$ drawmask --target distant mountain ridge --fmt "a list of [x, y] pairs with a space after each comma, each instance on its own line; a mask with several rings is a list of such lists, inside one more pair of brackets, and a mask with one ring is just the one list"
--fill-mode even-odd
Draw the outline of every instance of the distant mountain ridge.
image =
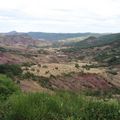
[[37, 39], [41, 39], [55, 41], [62, 40], [70, 38], [83, 37], [93, 35], [94, 36], [98, 36], [101, 34], [95, 33], [50, 33], [36, 32], [28, 32], [28, 36], [29, 34], [32, 38]]
[[100, 36], [100, 34], [98, 33], [92, 33], [88, 32], [84, 33], [52, 33], [38, 32], [30, 32], [26, 33], [28, 32], [24, 33], [26, 32], [22, 32], [10, 31], [12, 32], [4, 33], [4, 35], [17, 35], [26, 34], [31, 37], [33, 38], [31, 39], [36, 39], [40, 40], [38, 39], [42, 40], [53, 41], [63, 40], [71, 38], [83, 37], [94, 36]]

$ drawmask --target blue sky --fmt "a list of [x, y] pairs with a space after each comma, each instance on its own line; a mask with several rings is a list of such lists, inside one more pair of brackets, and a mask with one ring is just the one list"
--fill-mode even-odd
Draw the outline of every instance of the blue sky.
[[102, 33], [107, 32], [120, 32], [120, 0], [0, 0], [0, 32], [6, 32], [14, 30], [21, 32], [35, 31], [46, 32], [64, 32], [68, 33], [77, 32], [98, 32]]

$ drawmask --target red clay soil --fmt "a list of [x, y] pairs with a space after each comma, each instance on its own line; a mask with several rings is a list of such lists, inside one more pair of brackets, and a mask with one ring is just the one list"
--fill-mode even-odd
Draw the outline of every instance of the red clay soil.
[[96, 74], [86, 74], [82, 75], [78, 74], [80, 75], [74, 75], [71, 77], [62, 77], [55, 79], [51, 80], [52, 87], [55, 89], [60, 89], [64, 90], [62, 89], [66, 90], [79, 91], [79, 90], [88, 88], [89, 89], [96, 90], [100, 89], [98, 90], [107, 90], [113, 87], [113, 85], [102, 77]]
[[1, 53], [0, 51], [0, 64], [19, 64], [25, 61], [24, 57], [16, 55], [10, 54], [12, 53], [6, 53], [8, 52], [4, 53]]
[[37, 82], [29, 80], [24, 80], [20, 82], [20, 87], [23, 92], [49, 92], [48, 89], [41, 87]]
[[11, 63], [17, 63], [17, 61], [16, 60], [12, 60], [9, 54], [7, 53], [0, 53], [0, 64]]

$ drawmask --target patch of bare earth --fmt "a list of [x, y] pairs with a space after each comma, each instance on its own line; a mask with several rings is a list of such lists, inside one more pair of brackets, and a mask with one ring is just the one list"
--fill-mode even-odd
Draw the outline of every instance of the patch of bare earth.
[[49, 90], [40, 86], [37, 82], [30, 80], [24, 80], [20, 82], [20, 87], [23, 92], [49, 92]]
[[7, 52], [5, 53], [0, 53], [0, 64], [18, 64], [23, 63], [27, 61], [31, 61], [30, 60], [21, 55], [14, 54]]
[[99, 76], [96, 74], [88, 74], [90, 73], [82, 75], [78, 74], [74, 75], [71, 77], [62, 77], [55, 79], [53, 79], [49, 82], [51, 82], [53, 88], [56, 89], [67, 90], [76, 91], [80, 91], [80, 90], [88, 88], [88, 89], [95, 90], [107, 90], [113, 87], [113, 85], [105, 79], [103, 77]]
[[114, 85], [118, 87], [119, 89], [120, 87], [120, 73], [119, 71], [117, 75], [109, 75], [108, 77]]

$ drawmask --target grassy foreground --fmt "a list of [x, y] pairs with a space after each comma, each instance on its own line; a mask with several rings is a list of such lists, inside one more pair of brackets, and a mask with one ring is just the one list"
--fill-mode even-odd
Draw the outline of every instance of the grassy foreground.
[[86, 97], [85, 96], [75, 95], [68, 93], [58, 93], [55, 95], [49, 95], [44, 93], [42, 94], [38, 93], [26, 94], [22, 94], [22, 93], [18, 95], [13, 95], [6, 101], [2, 107], [3, 107], [3, 118], [0, 119], [5, 120], [119, 120], [120, 118], [120, 105], [117, 101], [113, 100], [106, 101], [106, 102], [102, 100], [92, 100], [86, 99]]
[[[105, 100], [102, 99], [98, 100], [94, 98], [85, 96], [86, 95], [78, 95], [73, 93], [65, 92], [58, 92], [52, 95], [45, 93], [28, 93], [26, 94], [19, 91], [17, 86], [7, 77], [3, 75], [0, 75], [0, 86], [3, 86], [7, 88], [2, 91], [4, 92], [0, 92], [0, 120], [120, 120], [120, 103], [116, 100], [113, 99]], [[6, 96], [6, 100], [5, 98], [4, 101], [2, 96]], [[6, 89], [11, 92], [6, 93]], [[10, 81], [6, 83], [5, 81]], [[4, 81], [4, 82], [1, 81], [5, 80]]]

